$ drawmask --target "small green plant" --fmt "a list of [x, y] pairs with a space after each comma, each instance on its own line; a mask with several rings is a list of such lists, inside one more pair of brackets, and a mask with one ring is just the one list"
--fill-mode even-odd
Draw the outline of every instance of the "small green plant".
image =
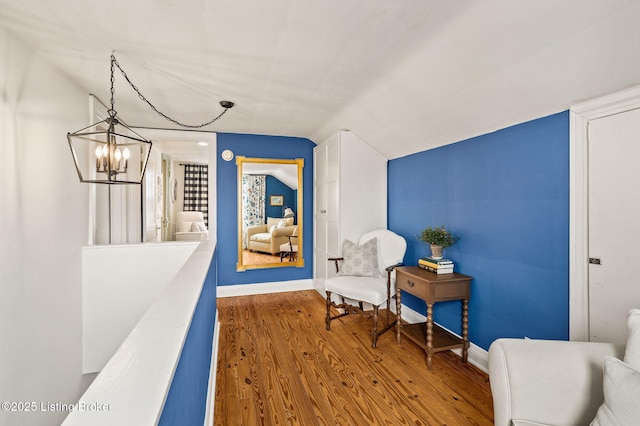
[[437, 227], [428, 227], [421, 232], [420, 237], [421, 240], [429, 244], [442, 246], [443, 247], [448, 247], [452, 245], [459, 240], [459, 236], [453, 235], [443, 226]]

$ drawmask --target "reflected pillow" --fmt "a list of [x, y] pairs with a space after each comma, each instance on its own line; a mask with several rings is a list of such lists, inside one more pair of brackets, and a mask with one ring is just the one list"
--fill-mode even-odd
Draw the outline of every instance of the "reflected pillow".
[[342, 252], [343, 260], [338, 275], [345, 276], [358, 276], [381, 277], [378, 267], [377, 242], [377, 238], [374, 238], [360, 245], [360, 246], [348, 240], [343, 241]]
[[190, 232], [206, 232], [207, 230], [206, 226], [205, 226], [204, 222], [192, 222], [190, 230]]

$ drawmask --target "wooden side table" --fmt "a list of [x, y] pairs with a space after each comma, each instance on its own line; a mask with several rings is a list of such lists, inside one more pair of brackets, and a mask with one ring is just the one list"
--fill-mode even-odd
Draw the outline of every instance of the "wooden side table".
[[[428, 369], [432, 370], [432, 356], [436, 352], [462, 347], [462, 361], [467, 362], [469, 345], [468, 336], [468, 303], [470, 296], [470, 283], [473, 277], [457, 273], [445, 274], [438, 274], [424, 270], [416, 266], [408, 266], [406, 267], [396, 267], [396, 306], [397, 310], [396, 335], [397, 342], [399, 345], [403, 334], [426, 351]], [[457, 337], [433, 322], [433, 305], [437, 302], [462, 299], [462, 338]], [[403, 324], [401, 320], [401, 293], [402, 289], [427, 302], [427, 323], [409, 324]]]

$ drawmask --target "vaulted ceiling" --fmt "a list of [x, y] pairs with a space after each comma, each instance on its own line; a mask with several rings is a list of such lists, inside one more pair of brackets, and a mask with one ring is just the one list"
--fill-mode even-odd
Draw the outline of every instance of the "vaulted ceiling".
[[[318, 143], [342, 128], [352, 130], [387, 158], [395, 158], [464, 139], [569, 108], [572, 104], [640, 83], [640, 4], [638, 0], [397, 0], [113, 0], [106, 2], [86, 0], [0, 0], [0, 25], [104, 102], [109, 102], [109, 59], [112, 52], [139, 90], [160, 110], [179, 121], [195, 124], [205, 122], [221, 112], [219, 100], [232, 100], [236, 106], [206, 130], [306, 137]], [[120, 75], [116, 74], [116, 111], [131, 125], [176, 128], [143, 103]]]

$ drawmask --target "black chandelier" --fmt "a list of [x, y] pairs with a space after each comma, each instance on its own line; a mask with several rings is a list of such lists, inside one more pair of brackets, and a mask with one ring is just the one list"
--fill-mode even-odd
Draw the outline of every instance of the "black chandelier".
[[142, 100], [146, 102], [153, 110], [166, 119], [182, 127], [195, 128], [200, 128], [211, 124], [223, 116], [235, 104], [230, 101], [220, 101], [223, 110], [217, 117], [203, 124], [193, 125], [184, 124], [162, 113], [150, 102], [141, 93], [131, 81], [112, 53], [111, 58], [111, 72], [110, 107], [107, 118], [73, 133], [67, 133], [67, 137], [79, 178], [81, 182], [101, 184], [141, 184], [149, 157], [152, 143], [140, 135], [117, 118], [117, 113], [115, 109], [114, 71], [117, 66], [123, 76]]

